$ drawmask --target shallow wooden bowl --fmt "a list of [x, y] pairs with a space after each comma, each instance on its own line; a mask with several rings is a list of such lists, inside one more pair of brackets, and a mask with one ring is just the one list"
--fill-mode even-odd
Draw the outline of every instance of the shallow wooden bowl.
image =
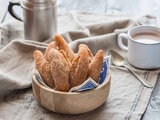
[[32, 83], [33, 93], [37, 101], [44, 107], [50, 110], [58, 113], [69, 114], [75, 114], [84, 113], [95, 109], [102, 105], [106, 100], [109, 94], [110, 88], [110, 84], [111, 78], [110, 74], [108, 75], [107, 76], [105, 81], [100, 85], [96, 88], [92, 90], [90, 90], [83, 92], [63, 92], [57, 91], [53, 89], [48, 88], [40, 84], [38, 80], [36, 78], [35, 71], [33, 71], [32, 76]]

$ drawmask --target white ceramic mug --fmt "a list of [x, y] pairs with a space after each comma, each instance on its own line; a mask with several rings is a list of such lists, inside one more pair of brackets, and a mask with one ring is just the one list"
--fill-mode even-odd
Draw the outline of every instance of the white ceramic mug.
[[[128, 51], [127, 54], [129, 55], [127, 55], [129, 63], [134, 66], [141, 69], [156, 69], [160, 67], [160, 28], [151, 26], [137, 26], [132, 28], [126, 33], [121, 33], [118, 37], [118, 43], [119, 47], [123, 50]], [[124, 40], [127, 40], [128, 45], [126, 45], [124, 44]]]

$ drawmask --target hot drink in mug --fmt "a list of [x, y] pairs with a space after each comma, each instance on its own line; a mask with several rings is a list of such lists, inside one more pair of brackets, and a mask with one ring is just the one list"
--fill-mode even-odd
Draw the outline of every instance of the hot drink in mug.
[[[130, 29], [127, 34], [123, 33], [121, 33], [118, 37], [118, 44], [121, 49], [127, 51], [127, 55], [129, 63], [134, 66], [138, 68], [145, 69], [155, 69], [160, 67], [160, 28], [151, 26], [137, 26]], [[123, 44], [123, 40], [127, 40], [128, 44], [127, 46]]]

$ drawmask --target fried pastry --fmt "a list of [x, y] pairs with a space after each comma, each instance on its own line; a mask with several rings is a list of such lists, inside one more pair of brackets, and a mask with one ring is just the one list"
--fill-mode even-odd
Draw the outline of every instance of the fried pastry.
[[34, 54], [35, 66], [42, 78], [46, 85], [47, 85], [52, 88], [54, 88], [54, 83], [51, 73], [51, 67], [49, 62], [45, 60], [47, 59], [44, 58], [44, 56], [41, 51], [37, 50], [34, 52]]
[[69, 70], [70, 72], [69, 66], [66, 60], [62, 54], [62, 53], [55, 49], [51, 49], [48, 54], [48, 57], [51, 64], [51, 72], [55, 85], [55, 90], [67, 92], [68, 91], [70, 86], [69, 83]]
[[66, 41], [65, 40], [61, 35], [57, 34], [56, 36], [55, 34], [55, 41], [56, 41], [60, 51], [61, 49], [64, 50], [64, 51], [69, 59], [70, 61], [71, 62], [72, 62], [75, 56], [74, 57], [74, 53], [68, 45]]
[[71, 61], [70, 63], [69, 59], [64, 51], [65, 50], [59, 50], [59, 51], [63, 56], [67, 62], [70, 69], [71, 65]]
[[89, 57], [89, 62], [91, 62], [93, 58], [93, 54], [92, 53], [88, 47], [88, 46], [84, 44], [80, 44], [81, 48], [82, 46], [85, 47], [87, 49]]
[[81, 84], [86, 80], [88, 71], [89, 63], [89, 56], [87, 48], [83, 45], [79, 45], [79, 50], [77, 55], [73, 61], [70, 69], [70, 86], [71, 88], [77, 86]]
[[98, 82], [100, 75], [103, 65], [103, 58], [104, 60], [103, 50], [99, 50], [96, 54], [92, 61], [89, 65], [88, 73], [88, 77], [90, 77], [96, 82]]
[[52, 41], [54, 42], [49, 43], [47, 47], [44, 55], [46, 60], [49, 61], [48, 56], [48, 52], [49, 54], [50, 49], [54, 48], [57, 49], [57, 46], [56, 41]]

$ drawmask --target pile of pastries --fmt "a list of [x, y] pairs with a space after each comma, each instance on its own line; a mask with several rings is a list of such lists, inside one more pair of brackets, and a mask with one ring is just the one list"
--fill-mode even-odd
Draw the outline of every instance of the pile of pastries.
[[65, 40], [61, 35], [57, 34], [55, 36], [55, 41], [54, 41], [49, 44], [48, 45], [44, 54], [41, 51], [37, 50], [34, 53], [35, 67], [38, 71], [46, 85], [56, 90], [61, 91], [67, 92], [68, 91], [72, 88], [76, 86], [80, 85], [89, 77], [90, 77], [96, 82], [98, 82], [103, 64], [104, 55], [103, 50], [99, 50], [94, 57], [87, 45], [83, 44], [79, 45], [78, 53], [74, 53], [69, 46]]

